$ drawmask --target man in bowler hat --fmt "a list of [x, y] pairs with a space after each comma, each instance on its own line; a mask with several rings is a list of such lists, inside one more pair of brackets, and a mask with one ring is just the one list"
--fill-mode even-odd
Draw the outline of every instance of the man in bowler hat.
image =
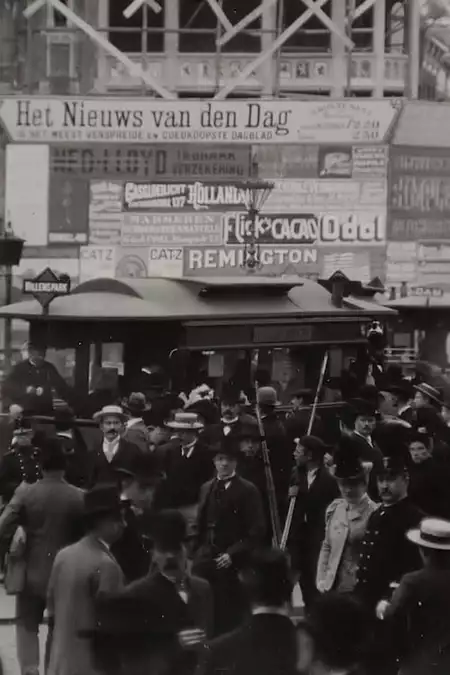
[[225, 437], [219, 447], [211, 452], [216, 470], [216, 477], [204, 484], [201, 488], [194, 553], [193, 571], [209, 581], [213, 589], [215, 610], [214, 630], [216, 635], [229, 631], [239, 624], [246, 612], [246, 604], [237, 573], [253, 548], [262, 544], [266, 529], [261, 496], [258, 490], [252, 483], [241, 478], [236, 472], [238, 462], [239, 448], [233, 439]]
[[124, 406], [125, 411], [129, 417], [125, 425], [125, 430], [123, 436], [124, 439], [134, 444], [144, 453], [150, 452], [151, 440], [151, 436], [143, 417], [147, 410], [147, 405], [145, 395], [139, 392], [135, 392], [130, 394]]
[[123, 583], [123, 574], [111, 551], [112, 544], [120, 538], [124, 527], [121, 500], [116, 486], [103, 484], [95, 487], [85, 494], [84, 503], [87, 535], [78, 542], [61, 550], [56, 556], [49, 583], [47, 599], [47, 607], [49, 618], [49, 657], [48, 675], [71, 675], [78, 673], [94, 675], [105, 669], [109, 674], [116, 672], [117, 662], [114, 644], [102, 644], [93, 640], [96, 633], [96, 601], [104, 594], [118, 589]]

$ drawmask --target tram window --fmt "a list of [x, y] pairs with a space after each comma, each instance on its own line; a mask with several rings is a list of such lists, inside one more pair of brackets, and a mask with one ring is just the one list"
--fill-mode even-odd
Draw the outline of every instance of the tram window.
[[57, 349], [53, 348], [48, 348], [46, 356], [46, 360], [53, 364], [55, 366], [59, 373], [69, 385], [74, 386], [75, 362], [75, 357], [76, 353], [74, 348]]

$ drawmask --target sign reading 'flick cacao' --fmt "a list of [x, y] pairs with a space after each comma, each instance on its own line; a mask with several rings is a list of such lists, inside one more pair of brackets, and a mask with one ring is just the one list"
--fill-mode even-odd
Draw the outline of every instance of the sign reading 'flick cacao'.
[[386, 237], [392, 241], [413, 241], [419, 239], [450, 239], [450, 162], [440, 149], [393, 147], [391, 151], [391, 165], [388, 195], [389, 229]]

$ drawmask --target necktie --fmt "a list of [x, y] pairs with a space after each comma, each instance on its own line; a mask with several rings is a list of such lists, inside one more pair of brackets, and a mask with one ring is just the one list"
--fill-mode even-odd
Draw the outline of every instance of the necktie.
[[106, 446], [106, 453], [105, 451], [106, 457], [108, 462], [111, 462], [114, 456], [114, 452], [115, 444], [111, 443], [107, 443]]

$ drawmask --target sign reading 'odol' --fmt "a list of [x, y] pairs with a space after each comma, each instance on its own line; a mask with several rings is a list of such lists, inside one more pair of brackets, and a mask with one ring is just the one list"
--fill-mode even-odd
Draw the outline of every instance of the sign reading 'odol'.
[[0, 101], [0, 119], [13, 141], [54, 143], [69, 142], [109, 143], [113, 142], [140, 143], [144, 142], [161, 143], [197, 142], [228, 143], [270, 142], [275, 143], [350, 143], [379, 142], [384, 140], [397, 115], [398, 103], [392, 99], [359, 101], [352, 99], [340, 101], [287, 101], [281, 100], [263, 101], [174, 101], [108, 98], [63, 98], [7, 97]]

